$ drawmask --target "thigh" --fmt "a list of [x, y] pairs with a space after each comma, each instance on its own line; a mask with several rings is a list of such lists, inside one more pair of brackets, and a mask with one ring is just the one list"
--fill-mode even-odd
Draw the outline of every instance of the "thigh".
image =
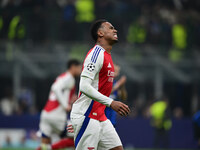
[[41, 137], [44, 138], [50, 138], [52, 133], [52, 127], [48, 120], [49, 119], [41, 118], [39, 126], [40, 127]]
[[71, 119], [73, 128], [74, 128], [74, 138], [76, 150], [97, 150], [98, 143], [99, 143], [100, 125], [99, 121], [92, 119], [82, 116], [84, 117], [82, 117], [78, 119]]
[[98, 146], [98, 150], [108, 150], [112, 149], [116, 147], [122, 147], [122, 144], [120, 139], [114, 127], [110, 121], [111, 120], [107, 120], [103, 122], [102, 123], [101, 125], [102, 131], [100, 135], [100, 141]]
[[66, 120], [51, 119], [50, 123], [52, 127], [52, 132], [61, 137], [67, 136], [66, 135]]

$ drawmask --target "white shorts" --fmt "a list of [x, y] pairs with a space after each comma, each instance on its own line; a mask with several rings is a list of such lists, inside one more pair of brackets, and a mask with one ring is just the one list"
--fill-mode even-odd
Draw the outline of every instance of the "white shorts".
[[55, 119], [51, 118], [41, 117], [39, 126], [40, 128], [40, 132], [41, 132], [43, 137], [49, 137], [49, 138], [54, 134], [61, 136], [63, 135], [61, 134], [65, 134], [66, 136], [66, 121], [62, 120], [58, 120], [54, 118]]
[[122, 146], [121, 140], [120, 139], [115, 129], [110, 121], [111, 120], [106, 119], [108, 120], [101, 122], [97, 120], [83, 116], [79, 118], [71, 118], [72, 125], [74, 130], [74, 138], [76, 150], [108, 150], [118, 146]]

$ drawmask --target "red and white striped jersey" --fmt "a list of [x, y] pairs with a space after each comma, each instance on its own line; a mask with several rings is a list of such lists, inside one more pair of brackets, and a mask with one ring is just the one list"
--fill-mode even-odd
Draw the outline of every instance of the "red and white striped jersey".
[[49, 98], [42, 112], [42, 116], [45, 117], [55, 117], [64, 120], [68, 119], [67, 118], [66, 108], [67, 108], [73, 95], [75, 92], [75, 80], [73, 76], [68, 72], [65, 72], [57, 77], [54, 83], [52, 84], [49, 96]]
[[[114, 67], [112, 59], [110, 54], [104, 50], [105, 49], [98, 45], [95, 45], [88, 53], [86, 57], [83, 65], [83, 69], [81, 75], [83, 77], [87, 77], [93, 80], [92, 82], [92, 86], [102, 94], [108, 97], [110, 96], [112, 88], [114, 76]], [[82, 93], [79, 93], [79, 97], [73, 105], [71, 115], [72, 118], [77, 118], [81, 116], [79, 115], [84, 115], [90, 118], [97, 119], [95, 120], [103, 121], [107, 120], [107, 119], [104, 112], [106, 106], [102, 104], [97, 101], [93, 100]]]

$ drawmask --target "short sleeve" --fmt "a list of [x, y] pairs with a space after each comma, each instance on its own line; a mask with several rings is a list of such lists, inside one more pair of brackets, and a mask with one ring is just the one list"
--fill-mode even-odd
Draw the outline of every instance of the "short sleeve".
[[104, 53], [103, 49], [99, 47], [95, 46], [97, 47], [94, 47], [92, 51], [88, 54], [84, 62], [82, 74], [81, 72], [81, 76], [84, 76], [92, 79], [93, 81], [96, 75], [101, 69], [103, 65]]

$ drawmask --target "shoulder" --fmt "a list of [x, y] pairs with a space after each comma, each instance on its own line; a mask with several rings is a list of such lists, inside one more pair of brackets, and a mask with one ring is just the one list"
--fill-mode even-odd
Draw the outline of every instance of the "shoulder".
[[75, 81], [75, 79], [72, 74], [68, 72], [67, 74], [66, 72], [66, 76], [64, 78], [65, 81], [68, 82], [74, 83]]
[[61, 74], [57, 77], [56, 81], [72, 81], [73, 82], [75, 80], [73, 76], [68, 72], [65, 72]]
[[56, 80], [60, 80], [64, 79], [68, 77], [68, 73], [67, 72], [63, 72], [65, 73], [62, 73], [58, 76]]
[[98, 59], [102, 59], [103, 54], [104, 56], [104, 51], [105, 51], [101, 46], [97, 45], [95, 45], [88, 53], [86, 57], [86, 60], [91, 62], [92, 63], [96, 63]]

